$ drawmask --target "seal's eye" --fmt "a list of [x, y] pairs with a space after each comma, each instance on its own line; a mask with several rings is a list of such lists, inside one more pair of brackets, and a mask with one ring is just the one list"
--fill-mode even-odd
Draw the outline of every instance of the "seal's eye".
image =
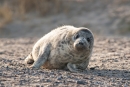
[[78, 33], [75, 37], [75, 39], [79, 38], [79, 37]]
[[90, 42], [90, 38], [87, 38], [87, 41]]

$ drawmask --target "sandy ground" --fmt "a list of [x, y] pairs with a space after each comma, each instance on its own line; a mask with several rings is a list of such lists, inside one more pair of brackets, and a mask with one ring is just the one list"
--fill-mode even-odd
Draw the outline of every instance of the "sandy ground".
[[14, 39], [0, 38], [0, 87], [50, 87], [58, 87], [56, 86], [63, 87], [88, 87], [86, 86], [95, 87], [99, 86], [102, 87], [130, 87], [130, 38], [122, 37], [118, 38], [112, 37], [107, 37], [101, 38], [103, 37], [99, 37], [95, 39], [95, 42], [93, 54], [91, 60], [90, 59], [89, 69], [82, 73], [72, 73], [68, 71], [62, 70], [46, 70], [48, 69], [40, 70], [32, 70], [26, 67], [23, 63], [23, 61], [25, 58], [30, 52], [34, 43], [39, 39], [37, 38], [26, 38]]
[[[98, 1], [92, 0], [86, 0], [87, 2], [76, 3], [72, 2], [73, 3], [68, 3], [65, 7], [69, 6], [68, 10], [65, 14], [64, 9], [59, 13], [46, 16], [39, 16], [34, 12], [26, 14], [23, 16], [18, 15], [20, 14], [15, 14], [12, 21], [8, 23], [2, 27], [0, 27], [0, 87], [47, 87], [45, 86], [52, 87], [58, 87], [56, 86], [65, 87], [121, 87], [130, 87], [130, 37], [117, 37], [118, 35], [121, 36], [121, 35], [130, 36], [130, 29], [129, 25], [130, 21], [130, 0], [102, 0]], [[102, 35], [106, 37], [99, 37], [95, 36], [95, 42], [93, 54], [89, 65], [89, 69], [82, 73], [72, 73], [68, 71], [62, 70], [32, 70], [28, 68], [23, 63], [26, 56], [30, 53], [33, 46], [36, 41], [45, 34], [49, 32], [53, 29], [58, 27], [62, 25], [73, 25], [76, 27], [81, 27], [81, 26], [89, 28], [95, 35]], [[0, 21], [2, 20], [0, 17]]]

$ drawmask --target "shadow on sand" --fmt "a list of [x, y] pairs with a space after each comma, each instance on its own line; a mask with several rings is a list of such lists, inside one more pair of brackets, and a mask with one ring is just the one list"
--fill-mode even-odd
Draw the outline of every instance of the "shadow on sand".
[[103, 77], [114, 78], [121, 78], [125, 80], [130, 80], [130, 70], [118, 70], [104, 69], [95, 69], [93, 70], [88, 70], [85, 74], [91, 75], [95, 75]]

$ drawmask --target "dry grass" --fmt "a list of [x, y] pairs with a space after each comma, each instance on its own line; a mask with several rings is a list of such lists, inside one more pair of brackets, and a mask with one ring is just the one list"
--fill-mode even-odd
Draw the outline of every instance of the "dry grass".
[[[71, 13], [73, 15], [82, 14], [84, 10], [85, 13], [86, 11], [86, 16], [89, 11], [94, 12], [98, 9], [102, 9], [104, 13], [104, 9], [105, 9], [109, 10], [107, 12], [111, 11], [109, 12], [111, 13], [110, 16], [112, 16], [114, 20], [115, 19], [118, 17], [118, 19], [128, 19], [130, 12], [128, 11], [129, 7], [128, 5], [130, 4], [129, 0], [112, 0], [114, 1], [106, 0], [102, 0], [98, 1], [94, 0], [0, 0], [0, 27], [1, 27], [5, 25], [10, 22], [13, 18], [18, 18], [23, 19], [26, 14], [31, 13], [31, 15], [36, 14], [38, 16], [45, 16], [57, 14], [61, 13], [65, 13], [65, 14], [69, 13], [69, 17]], [[120, 24], [122, 25], [120, 31], [118, 28], [119, 33], [121, 32], [125, 33], [130, 31], [130, 27], [129, 25], [130, 21], [129, 19], [127, 23], [127, 21]], [[112, 10], [110, 10], [110, 7], [113, 7]], [[86, 1], [87, 2], [82, 2], [82, 1]], [[128, 23], [127, 25], [125, 24]]]
[[32, 10], [34, 10], [38, 12], [42, 15], [47, 15], [49, 13], [57, 13], [61, 10], [62, 6], [62, 1], [60, 0], [51, 0], [53, 1], [49, 0], [36, 0], [38, 1], [34, 0], [27, 0], [29, 1], [25, 0], [21, 0], [23, 1], [19, 0], [21, 4], [20, 7], [21, 11], [24, 13], [28, 12]]
[[12, 19], [12, 12], [10, 8], [5, 4], [6, 5], [1, 6], [0, 9], [0, 28], [4, 26], [5, 24], [9, 23]]
[[18, 8], [14, 10], [19, 12], [18, 13], [23, 15], [27, 13], [33, 11], [31, 12], [35, 12], [43, 16], [50, 14], [52, 14], [59, 13], [62, 9], [63, 11], [63, 0], [14, 0], [8, 3], [12, 6], [10, 7], [16, 8], [16, 7]]
[[[1, 3], [0, 8], [0, 28], [7, 24], [8, 23], [12, 20], [14, 16], [19, 18], [23, 18], [24, 15], [30, 12], [36, 13], [40, 15], [38, 16], [44, 16], [52, 14], [55, 15], [53, 14], [60, 13], [62, 11], [63, 13], [63, 9], [68, 8], [68, 7], [63, 6], [63, 0], [14, 0], [10, 1], [6, 0], [5, 1], [1, 2], [3, 1], [0, 1], [0, 5]], [[13, 12], [13, 16], [12, 14]]]

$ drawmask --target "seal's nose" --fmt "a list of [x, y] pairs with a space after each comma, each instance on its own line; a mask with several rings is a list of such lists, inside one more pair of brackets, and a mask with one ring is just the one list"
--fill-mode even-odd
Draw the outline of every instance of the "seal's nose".
[[81, 45], [83, 45], [83, 43], [81, 42], [78, 43]]

